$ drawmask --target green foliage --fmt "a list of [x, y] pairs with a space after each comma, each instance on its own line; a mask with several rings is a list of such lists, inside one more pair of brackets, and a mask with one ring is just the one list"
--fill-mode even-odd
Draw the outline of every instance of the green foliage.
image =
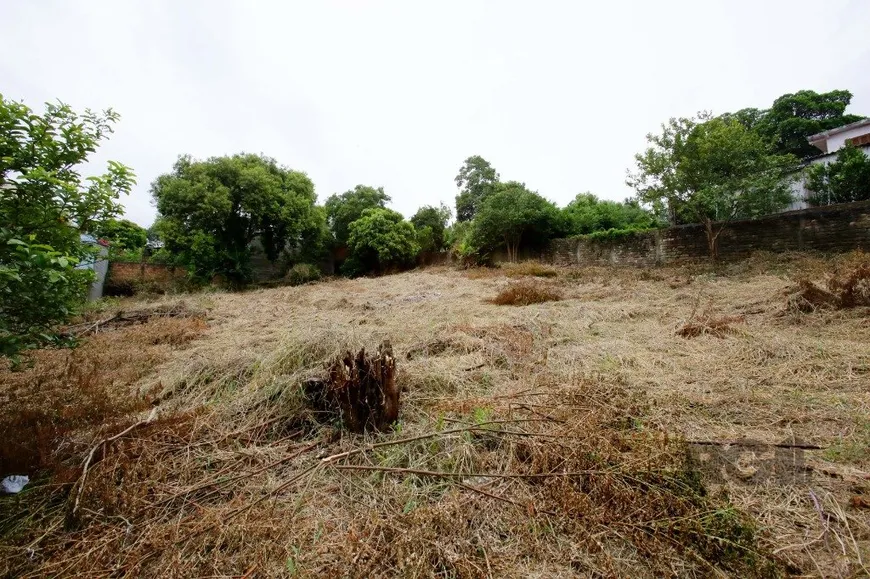
[[130, 168], [110, 160], [106, 174], [83, 179], [78, 171], [102, 139], [107, 138], [119, 116], [110, 109], [100, 114], [87, 110], [81, 116], [64, 104], [47, 104], [43, 115], [36, 114], [26, 105], [6, 100], [0, 95], [0, 251], [0, 353], [14, 356], [21, 350], [57, 340], [52, 328], [66, 320], [84, 300], [92, 272], [74, 269], [77, 263], [88, 256], [89, 249], [80, 242], [80, 232], [89, 230], [96, 224], [120, 213], [119, 195], [129, 192], [135, 180]]
[[850, 103], [853, 94], [846, 90], [836, 90], [821, 94], [810, 90], [803, 90], [792, 94], [786, 94], [776, 99], [770, 109], [763, 112], [752, 128], [773, 147], [773, 153], [780, 155], [791, 154], [802, 160], [819, 155], [819, 150], [807, 141], [808, 136], [838, 127], [863, 119], [859, 115], [845, 114], [845, 110]]
[[104, 239], [110, 242], [110, 249], [117, 251], [134, 251], [143, 248], [146, 244], [148, 240], [148, 231], [135, 223], [125, 219], [118, 220], [118, 219], [111, 218], [96, 224], [91, 230], [92, 235], [98, 238]]
[[605, 230], [600, 230], [585, 234], [578, 235], [579, 238], [594, 240], [624, 240], [650, 232], [650, 228], [644, 227], [630, 228], [613, 228]]
[[348, 241], [349, 257], [343, 267], [344, 272], [350, 275], [359, 275], [370, 272], [380, 273], [413, 265], [416, 256], [420, 250], [417, 240], [417, 234], [412, 224], [404, 220], [400, 213], [385, 208], [366, 209], [362, 216], [350, 224]]
[[594, 195], [590, 193], [578, 194], [562, 211], [566, 222], [567, 233], [571, 235], [588, 234], [597, 231], [631, 229], [646, 229], [654, 227], [657, 223], [651, 213], [639, 205], [636, 200], [627, 200], [622, 203], [606, 200], [600, 200]]
[[333, 194], [326, 201], [325, 206], [326, 218], [336, 243], [341, 246], [347, 245], [350, 232], [350, 224], [359, 219], [367, 209], [384, 208], [391, 199], [384, 191], [382, 187], [376, 188], [361, 185], [357, 185], [354, 189], [341, 194]]
[[728, 222], [740, 218], [753, 218], [779, 210], [791, 201], [788, 173], [798, 165], [794, 156], [773, 154], [763, 138], [736, 119], [711, 118], [703, 114], [699, 119], [672, 119], [662, 126], [662, 133], [658, 135], [649, 134], [647, 139], [651, 146], [643, 153], [636, 155], [636, 172], [629, 175], [627, 183], [636, 189], [639, 201], [651, 205], [658, 214], [666, 209], [673, 222], [703, 223], [706, 229], [711, 259], [717, 258], [717, 238]]
[[460, 189], [460, 193], [456, 197], [456, 212], [457, 222], [470, 221], [476, 214], [484, 200], [493, 192], [496, 185], [499, 181], [499, 175], [489, 162], [479, 156], [472, 156], [466, 159], [458, 174], [455, 178], [456, 185]]
[[289, 270], [285, 277], [286, 281], [291, 285], [300, 285], [321, 279], [321, 273], [320, 269], [313, 265], [306, 263], [297, 263]]
[[446, 228], [451, 216], [451, 210], [442, 203], [439, 208], [428, 206], [421, 207], [410, 220], [418, 232], [418, 240], [421, 247], [421, 251], [428, 252], [435, 252], [443, 250], [447, 241], [445, 234]]
[[[87, 269], [74, 269], [78, 259], [52, 249], [49, 245], [26, 242], [8, 235], [8, 230], [3, 229], [0, 237], [5, 241], [0, 264], [0, 337], [0, 355], [14, 357], [22, 350], [56, 342], [59, 338], [50, 330], [56, 325], [65, 322], [81, 304], [94, 273]], [[36, 236], [31, 236], [29, 241], [33, 241]]]
[[313, 184], [306, 174], [277, 165], [274, 159], [258, 155], [240, 154], [229, 157], [216, 157], [197, 162], [188, 156], [181, 156], [170, 173], [158, 177], [150, 188], [160, 215], [154, 227], [168, 251], [176, 256], [177, 263], [186, 265], [194, 279], [206, 281], [218, 274], [235, 286], [250, 281], [250, 245], [257, 238], [269, 260], [275, 261], [286, 247], [297, 248], [322, 227], [323, 213], [314, 209], [316, 197]]
[[509, 261], [516, 261], [519, 246], [523, 238], [539, 245], [564, 232], [564, 223], [559, 210], [553, 203], [526, 188], [525, 184], [512, 181], [497, 185], [494, 192], [483, 201], [473, 222], [473, 228], [468, 242], [477, 254], [486, 254], [503, 245], [507, 248]]
[[807, 170], [807, 186], [813, 193], [809, 200], [813, 205], [820, 205], [836, 203], [845, 203], [870, 199], [870, 158], [861, 150], [852, 146], [846, 146], [838, 151], [836, 160], [829, 164], [813, 164]]

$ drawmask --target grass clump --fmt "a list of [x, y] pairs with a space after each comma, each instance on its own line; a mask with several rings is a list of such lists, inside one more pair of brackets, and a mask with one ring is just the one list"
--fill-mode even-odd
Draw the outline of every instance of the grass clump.
[[551, 285], [532, 280], [522, 280], [510, 283], [507, 287], [500, 291], [498, 295], [488, 301], [496, 305], [503, 305], [522, 306], [553, 301], [558, 301], [563, 299], [562, 292], [557, 288]]

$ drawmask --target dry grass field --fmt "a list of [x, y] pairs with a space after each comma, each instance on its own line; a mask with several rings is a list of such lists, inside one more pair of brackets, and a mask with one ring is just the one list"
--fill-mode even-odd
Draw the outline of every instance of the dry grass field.
[[[434, 268], [374, 279], [341, 280], [240, 293], [210, 293], [108, 302], [76, 326], [86, 334], [79, 349], [36, 352], [31, 365], [18, 372], [0, 371], [0, 474], [43, 472], [22, 494], [0, 497], [0, 576], [291, 577], [632, 577], [869, 576], [870, 564], [870, 307], [837, 307], [797, 296], [802, 278], [824, 289], [827, 276], [845, 276], [870, 258], [855, 254], [830, 260], [803, 256], [761, 256], [714, 271], [704, 267], [640, 269], [590, 268], [556, 270], [539, 264], [463, 271]], [[392, 342], [403, 392], [399, 423], [390, 433], [355, 435], [314, 419], [300, 385], [346, 348], [374, 348], [386, 338]], [[107, 322], [119, 310], [155, 313], [129, 323]], [[849, 295], [870, 296], [867, 280], [857, 280]]]

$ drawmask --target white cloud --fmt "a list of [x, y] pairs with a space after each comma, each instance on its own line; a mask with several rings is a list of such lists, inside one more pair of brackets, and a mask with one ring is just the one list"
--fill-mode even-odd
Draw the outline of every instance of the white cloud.
[[870, 4], [864, 1], [692, 2], [437, 2], [169, 2], [29, 0], [5, 6], [0, 48], [4, 97], [23, 100], [37, 109], [42, 101], [60, 99], [78, 108], [113, 107], [123, 115], [116, 132], [95, 160], [117, 159], [135, 168], [140, 183], [126, 203], [128, 217], [146, 226], [153, 218], [148, 189], [154, 177], [169, 170], [179, 153], [202, 157], [247, 151], [265, 153], [312, 176], [321, 199], [360, 183], [386, 187], [396, 208], [408, 216], [422, 204], [453, 203], [455, 175], [465, 157], [478, 153], [492, 162], [505, 178], [520, 180], [562, 205], [586, 189], [606, 198], [621, 199], [632, 193], [624, 184], [625, 171], [644, 144], [644, 135], [669, 117], [711, 108], [716, 113], [750, 106], [765, 107], [781, 94], [802, 89], [850, 89], [855, 95], [850, 111], [870, 115], [870, 45], [866, 41]]

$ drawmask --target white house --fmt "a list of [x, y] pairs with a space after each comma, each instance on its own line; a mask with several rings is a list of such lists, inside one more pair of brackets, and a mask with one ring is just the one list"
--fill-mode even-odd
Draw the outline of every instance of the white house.
[[809, 206], [807, 199], [811, 193], [806, 186], [806, 181], [803, 171], [808, 166], [821, 163], [827, 164], [836, 160], [837, 152], [845, 146], [850, 145], [862, 149], [865, 154], [870, 156], [870, 118], [868, 118], [810, 136], [807, 141], [820, 150], [821, 154], [806, 161], [802, 170], [801, 176], [792, 183], [792, 189], [794, 201], [786, 210], [804, 209]]

